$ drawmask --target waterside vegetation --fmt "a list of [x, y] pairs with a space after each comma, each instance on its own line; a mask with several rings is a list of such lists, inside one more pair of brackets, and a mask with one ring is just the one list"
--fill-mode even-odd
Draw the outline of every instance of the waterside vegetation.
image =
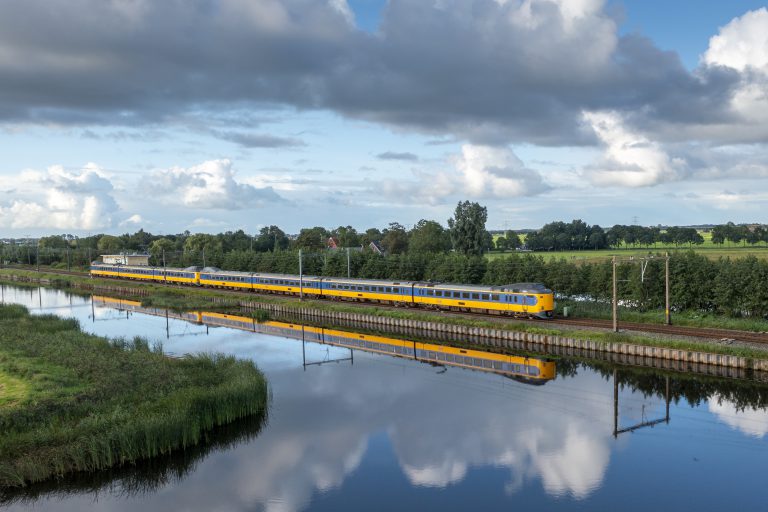
[[219, 355], [206, 354], [171, 358], [163, 354], [161, 346], [152, 346], [143, 338], [110, 340], [83, 333], [77, 321], [48, 315], [33, 316], [21, 305], [0, 305], [0, 430], [0, 488], [22, 486], [75, 472], [94, 471], [126, 465], [204, 443], [217, 426], [225, 425], [242, 418], [265, 416], [267, 408], [268, 391], [266, 380], [253, 363]]

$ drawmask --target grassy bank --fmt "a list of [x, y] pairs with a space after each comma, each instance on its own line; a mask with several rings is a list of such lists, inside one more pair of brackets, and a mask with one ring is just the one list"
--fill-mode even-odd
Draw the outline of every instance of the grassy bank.
[[[675, 325], [691, 327], [725, 329], [759, 332], [768, 332], [768, 320], [759, 318], [733, 318], [691, 311], [684, 311], [680, 312], [672, 312], [672, 320]], [[569, 307], [569, 316], [581, 318], [604, 319], [612, 319], [611, 305], [606, 303], [602, 304], [589, 301], [578, 301], [558, 299], [557, 304], [558, 313], [562, 313], [563, 307]], [[664, 312], [660, 310], [654, 311], [641, 311], [623, 307], [619, 307], [618, 315], [621, 320], [629, 322], [660, 324], [664, 322]]]
[[[204, 442], [211, 429], [242, 418], [266, 413], [267, 382], [252, 363], [215, 355], [204, 355], [172, 359], [163, 355], [159, 347], [151, 348], [143, 339], [111, 341], [83, 333], [76, 320], [47, 316], [32, 316], [21, 306], [3, 304], [0, 308], [0, 379], [4, 398], [0, 405], [0, 487], [19, 486], [78, 471], [93, 471], [155, 457]], [[6, 397], [5, 389], [16, 390]]]

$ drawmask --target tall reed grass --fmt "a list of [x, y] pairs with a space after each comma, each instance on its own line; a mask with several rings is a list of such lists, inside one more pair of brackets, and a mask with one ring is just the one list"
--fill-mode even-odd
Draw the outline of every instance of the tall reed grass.
[[173, 359], [165, 356], [160, 347], [152, 347], [145, 339], [111, 341], [81, 332], [77, 321], [50, 316], [31, 316], [23, 307], [2, 305], [0, 309], [0, 371], [29, 383], [29, 391], [26, 399], [0, 409], [0, 486], [20, 486], [77, 471], [94, 471], [160, 456], [201, 443], [211, 428], [266, 411], [268, 391], [265, 379], [253, 363], [226, 356], [206, 354]]

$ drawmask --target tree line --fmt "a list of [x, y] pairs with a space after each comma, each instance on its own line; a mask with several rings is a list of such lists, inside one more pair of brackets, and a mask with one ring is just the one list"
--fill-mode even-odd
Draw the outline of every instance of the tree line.
[[[705, 240], [695, 227], [649, 227], [634, 225], [615, 225], [607, 230], [598, 225], [589, 225], [579, 219], [567, 223], [558, 221], [546, 224], [539, 230], [527, 234], [525, 241], [525, 248], [535, 251], [556, 251], [595, 250], [626, 247], [639, 248], [650, 248], [658, 244], [693, 247], [703, 244]], [[716, 225], [711, 230], [711, 239], [714, 244], [722, 245], [727, 242], [736, 244], [740, 243], [754, 245], [761, 242], [768, 244], [768, 225], [737, 225], [730, 222], [723, 225]]]

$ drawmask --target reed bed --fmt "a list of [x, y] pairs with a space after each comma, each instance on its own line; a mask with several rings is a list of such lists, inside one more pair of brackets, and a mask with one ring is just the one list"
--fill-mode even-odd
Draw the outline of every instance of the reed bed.
[[201, 443], [212, 429], [252, 415], [264, 415], [268, 393], [266, 380], [253, 363], [225, 356], [208, 354], [171, 358], [165, 356], [160, 346], [151, 347], [145, 339], [111, 341], [83, 333], [76, 320], [47, 316], [32, 316], [21, 306], [3, 304], [0, 308], [0, 372], [25, 382], [28, 388], [25, 399], [0, 406], [0, 487], [21, 486], [74, 472], [102, 470], [160, 456]]

